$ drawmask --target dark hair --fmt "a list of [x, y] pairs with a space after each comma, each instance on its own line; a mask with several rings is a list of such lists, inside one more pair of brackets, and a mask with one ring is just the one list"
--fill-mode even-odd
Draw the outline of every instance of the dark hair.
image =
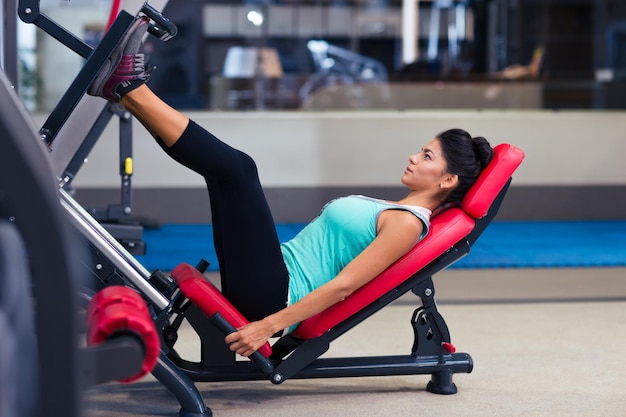
[[459, 180], [458, 185], [450, 192], [445, 203], [455, 203], [461, 201], [467, 191], [474, 183], [483, 169], [489, 164], [493, 156], [493, 150], [488, 141], [483, 137], [473, 137], [466, 131], [462, 129], [451, 129], [440, 133], [437, 137], [441, 144], [443, 155], [447, 163], [447, 168], [449, 173], [457, 175]]

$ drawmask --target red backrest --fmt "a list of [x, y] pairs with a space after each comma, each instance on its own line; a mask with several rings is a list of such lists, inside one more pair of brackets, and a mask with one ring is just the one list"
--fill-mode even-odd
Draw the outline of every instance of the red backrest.
[[491, 162], [483, 171], [475, 183], [466, 194], [461, 204], [462, 209], [476, 220], [486, 215], [494, 200], [517, 168], [521, 163], [524, 157], [524, 153], [520, 149], [508, 144], [501, 144], [494, 147], [494, 156]]

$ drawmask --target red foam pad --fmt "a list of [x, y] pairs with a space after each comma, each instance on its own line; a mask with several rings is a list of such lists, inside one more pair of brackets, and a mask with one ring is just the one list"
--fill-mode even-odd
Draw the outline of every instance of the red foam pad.
[[[208, 318], [219, 312], [228, 322], [236, 328], [239, 328], [249, 323], [249, 322], [222, 294], [219, 290], [200, 273], [197, 269], [190, 265], [185, 263], [180, 263], [171, 273], [172, 278], [176, 281], [183, 294], [202, 310]], [[272, 352], [269, 343], [265, 343], [258, 351], [268, 358]]]
[[377, 277], [356, 291], [344, 300], [332, 306], [320, 313], [304, 321], [294, 330], [293, 335], [302, 339], [310, 339], [321, 335], [336, 325], [362, 309], [396, 287], [443, 253], [460, 240], [467, 236], [474, 226], [474, 221], [459, 208], [453, 208], [443, 212], [432, 219], [430, 232], [421, 242]]
[[487, 213], [494, 200], [500, 192], [524, 158], [524, 153], [520, 149], [508, 144], [500, 144], [494, 147], [494, 156], [491, 162], [483, 171], [475, 183], [466, 194], [461, 204], [462, 208], [471, 216], [477, 219], [484, 217]]
[[[95, 295], [88, 307], [89, 320], [88, 322], [87, 343], [92, 346], [105, 342], [109, 338], [120, 332], [131, 332], [138, 336], [143, 343], [145, 351], [141, 370], [135, 375], [120, 381], [126, 383], [134, 381], [142, 377], [153, 369], [158, 359], [160, 352], [160, 340], [154, 323], [144, 302], [136, 292], [129, 288], [121, 286], [109, 287]], [[139, 299], [141, 303], [137, 304]]]
[[147, 309], [144, 301], [140, 294], [130, 288], [119, 285], [104, 288], [94, 295], [88, 305], [86, 313], [87, 325], [90, 326], [93, 320], [97, 319], [100, 312], [110, 305], [115, 304], [124, 304], [133, 306], [139, 310]]

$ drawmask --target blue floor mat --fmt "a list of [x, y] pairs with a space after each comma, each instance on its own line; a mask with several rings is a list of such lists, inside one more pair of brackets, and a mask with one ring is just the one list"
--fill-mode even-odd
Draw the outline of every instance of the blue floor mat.
[[[609, 267], [626, 266], [626, 221], [619, 221], [501, 222], [497, 221], [492, 223], [474, 245], [469, 255], [456, 262], [450, 268], [545, 268], [568, 267]], [[210, 270], [215, 271], [219, 268], [212, 241], [212, 226], [207, 224], [179, 225], [164, 225], [157, 229], [144, 229], [144, 237], [147, 247], [146, 255], [136, 257], [148, 270], [160, 269], [168, 271], [183, 261], [194, 265], [203, 257], [211, 263]], [[302, 229], [303, 224], [279, 224], [277, 230], [281, 241], [289, 240]]]
[[569, 267], [607, 267], [626, 266], [626, 221], [563, 221], [561, 222], [495, 222], [490, 225], [472, 248], [470, 254], [456, 263], [453, 267], [460, 268], [538, 268]]

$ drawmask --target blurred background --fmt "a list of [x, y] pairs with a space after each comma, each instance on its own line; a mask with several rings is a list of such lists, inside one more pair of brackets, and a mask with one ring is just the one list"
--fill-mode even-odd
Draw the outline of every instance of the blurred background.
[[[267, 110], [476, 108], [533, 109], [624, 109], [626, 66], [626, 3], [616, 0], [467, 0], [463, 1], [343, 0], [170, 0], [162, 12], [179, 27], [179, 35], [167, 43], [149, 39], [144, 50], [155, 67], [150, 86], [171, 104], [184, 109]], [[82, 65], [81, 58], [68, 52], [48, 35], [18, 21], [18, 46], [21, 95], [31, 110], [46, 112], [53, 108]], [[113, 2], [106, 0], [41, 0], [41, 10], [68, 29], [96, 45], [105, 26]]]

